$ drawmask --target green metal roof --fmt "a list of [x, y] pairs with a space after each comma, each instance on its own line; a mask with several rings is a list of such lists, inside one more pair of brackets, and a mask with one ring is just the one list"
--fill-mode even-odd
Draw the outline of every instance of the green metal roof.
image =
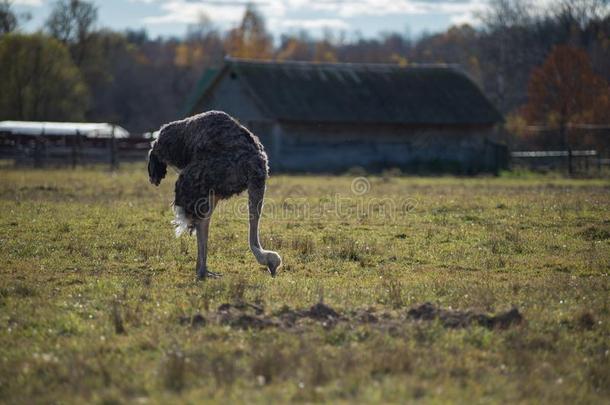
[[[397, 65], [379, 64], [358, 64], [291, 62], [269, 62], [248, 60], [228, 59], [220, 75], [229, 73], [244, 84], [245, 88], [259, 101], [270, 118], [287, 121], [316, 122], [456, 125], [493, 124], [502, 121], [502, 116], [469, 77], [454, 67], [437, 65], [401, 67]], [[207, 87], [200, 94], [199, 100], [212, 88]], [[204, 75], [207, 83], [212, 82], [208, 75]], [[192, 105], [198, 104], [196, 99]]]

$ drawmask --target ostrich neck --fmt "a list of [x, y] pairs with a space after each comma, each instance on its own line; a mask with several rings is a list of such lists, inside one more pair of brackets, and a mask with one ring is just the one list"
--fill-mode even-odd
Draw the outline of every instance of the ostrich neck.
[[257, 215], [255, 215], [250, 219], [249, 236], [249, 244], [252, 251], [259, 264], [267, 265], [267, 254], [268, 252], [261, 247], [259, 239], [259, 220]]

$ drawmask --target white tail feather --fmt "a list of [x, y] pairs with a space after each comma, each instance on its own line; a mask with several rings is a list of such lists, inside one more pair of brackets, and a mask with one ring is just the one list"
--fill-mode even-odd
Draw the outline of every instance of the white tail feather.
[[186, 216], [185, 212], [183, 208], [179, 206], [174, 206], [175, 219], [171, 222], [175, 227], [175, 234], [177, 238], [181, 236], [185, 231], [189, 230], [192, 226], [191, 222]]

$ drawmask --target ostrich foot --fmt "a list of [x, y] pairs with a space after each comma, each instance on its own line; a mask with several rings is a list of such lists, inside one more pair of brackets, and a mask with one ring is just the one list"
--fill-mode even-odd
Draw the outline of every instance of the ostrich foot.
[[206, 269], [202, 269], [197, 271], [197, 279], [202, 280], [209, 278], [219, 278], [223, 276], [219, 273], [213, 272]]

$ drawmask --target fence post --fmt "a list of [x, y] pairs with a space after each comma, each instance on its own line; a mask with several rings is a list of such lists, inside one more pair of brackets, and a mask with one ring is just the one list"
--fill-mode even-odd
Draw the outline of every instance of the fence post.
[[44, 137], [45, 133], [44, 128], [39, 136], [35, 137], [34, 154], [34, 167], [38, 168], [43, 167], [44, 163]]
[[114, 170], [118, 168], [117, 150], [116, 146], [115, 131], [115, 125], [113, 124], [112, 126], [110, 144], [110, 161], [111, 169]]
[[77, 141], [77, 161], [82, 165], [86, 162], [84, 156], [84, 152], [83, 152], [85, 144], [85, 136], [79, 132], [79, 135]]
[[573, 174], [573, 161], [572, 156], [573, 158], [571, 147], [568, 147], [568, 173], [571, 177]]
[[77, 164], [77, 142], [79, 141], [79, 137], [80, 135], [78, 130], [77, 129], [75, 137], [72, 141], [72, 146], [71, 150], [72, 154], [72, 169], [75, 169]]
[[588, 153], [585, 157], [585, 170], [588, 176], [589, 172], [589, 156]]

